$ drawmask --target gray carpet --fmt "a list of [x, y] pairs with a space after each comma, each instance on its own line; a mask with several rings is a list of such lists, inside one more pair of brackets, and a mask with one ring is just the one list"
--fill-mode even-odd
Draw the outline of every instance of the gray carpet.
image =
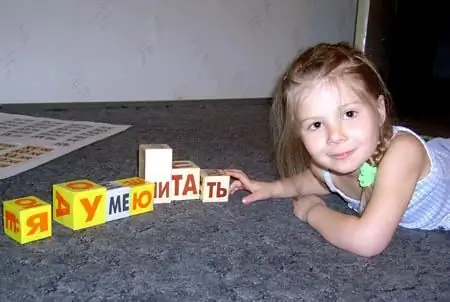
[[[0, 301], [407, 301], [450, 301], [450, 234], [442, 232], [427, 232], [399, 229], [386, 251], [371, 259], [355, 256], [331, 246], [316, 232], [293, 217], [290, 202], [286, 200], [269, 200], [245, 206], [239, 202], [244, 193], [238, 193], [226, 204], [203, 204], [198, 201], [178, 202], [168, 205], [156, 205], [153, 212], [107, 223], [101, 226], [74, 232], [54, 222], [52, 238], [21, 246], [0, 234]], [[266, 101], [232, 101], [165, 103], [97, 106], [49, 108], [4, 106], [0, 111], [47, 117], [134, 125], [129, 130], [81, 149], [34, 169], [0, 182], [1, 200], [32, 194], [51, 200], [51, 184], [87, 177], [95, 181], [111, 180], [133, 176], [137, 173], [136, 153], [138, 144], [155, 142], [168, 143], [174, 148], [174, 159], [191, 159], [203, 168], [232, 167], [244, 169], [254, 178], [274, 179], [267, 125], [268, 105]], [[331, 207], [347, 211], [340, 198], [330, 197], [327, 201]]]

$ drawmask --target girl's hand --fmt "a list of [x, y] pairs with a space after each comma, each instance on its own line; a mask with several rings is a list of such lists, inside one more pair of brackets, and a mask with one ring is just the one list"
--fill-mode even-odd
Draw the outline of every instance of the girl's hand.
[[228, 175], [236, 179], [236, 180], [231, 183], [230, 188], [230, 195], [234, 194], [237, 190], [246, 190], [251, 193], [242, 199], [242, 202], [248, 204], [259, 200], [268, 199], [272, 196], [273, 188], [273, 184], [269, 182], [258, 181], [249, 179], [247, 175], [243, 171], [234, 169], [225, 169], [221, 171], [226, 175]]
[[309, 211], [316, 206], [325, 206], [325, 202], [320, 198], [319, 197], [314, 195], [309, 195], [311, 196], [305, 196], [296, 198], [293, 202], [293, 211], [294, 215], [302, 221], [306, 223], [308, 223], [307, 219]]

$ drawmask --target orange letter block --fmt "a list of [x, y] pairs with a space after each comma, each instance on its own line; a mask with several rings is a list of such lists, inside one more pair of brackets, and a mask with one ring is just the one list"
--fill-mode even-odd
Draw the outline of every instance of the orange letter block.
[[82, 179], [53, 185], [53, 216], [55, 221], [71, 229], [76, 230], [87, 228], [105, 223], [106, 221], [106, 210], [105, 212], [107, 190], [106, 188], [87, 179]]
[[219, 170], [213, 169], [201, 169], [201, 181], [200, 190], [201, 194], [200, 199], [204, 202], [228, 202], [229, 193], [230, 177], [227, 175], [223, 175]]
[[130, 194], [131, 206], [129, 210], [131, 216], [153, 211], [154, 208], [153, 203], [153, 198], [155, 190], [155, 184], [150, 182], [146, 182], [143, 178], [135, 177], [123, 179], [115, 181], [119, 184], [130, 187]]
[[200, 168], [196, 164], [191, 161], [187, 160], [181, 161], [173, 161], [172, 166], [172, 189], [171, 200], [183, 200], [200, 199]]
[[2, 202], [3, 203], [3, 222], [5, 234], [21, 244], [23, 244], [52, 236], [52, 229], [51, 208], [50, 204], [34, 196], [30, 196]]

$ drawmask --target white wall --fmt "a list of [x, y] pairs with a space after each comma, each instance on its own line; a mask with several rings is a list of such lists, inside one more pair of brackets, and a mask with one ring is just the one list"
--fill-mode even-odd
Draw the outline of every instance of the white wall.
[[0, 103], [166, 100], [247, 98], [269, 97], [276, 77], [299, 49], [320, 41], [335, 41], [342, 40], [353, 42], [357, 0], [101, 0], [0, 0]]

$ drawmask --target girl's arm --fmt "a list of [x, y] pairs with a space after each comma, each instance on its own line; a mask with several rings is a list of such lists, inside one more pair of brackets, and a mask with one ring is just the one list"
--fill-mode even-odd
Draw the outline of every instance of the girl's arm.
[[[324, 195], [330, 193], [319, 177], [316, 177], [309, 169], [295, 176], [275, 181], [259, 181], [250, 179], [243, 171], [234, 169], [224, 169], [223, 173], [237, 179], [230, 184], [230, 194], [234, 194], [237, 190], [246, 190], [252, 192], [241, 200], [247, 204], [260, 200], [271, 198], [288, 198], [311, 195]], [[320, 175], [318, 171], [315, 175]]]
[[314, 204], [307, 213], [306, 221], [335, 246], [356, 254], [369, 257], [379, 254], [387, 247], [405, 211], [412, 196], [416, 183], [429, 166], [429, 162], [426, 151], [420, 142], [411, 135], [398, 135], [392, 142], [382, 161], [379, 166], [376, 181], [371, 198], [364, 212], [361, 217], [346, 215], [332, 210], [320, 203]]
[[291, 177], [278, 180], [274, 182], [273, 198], [288, 198], [300, 196], [319, 195], [324, 195], [330, 193], [325, 184], [322, 183], [320, 175], [317, 175], [320, 173], [319, 169], [312, 165], [312, 168], [308, 169], [301, 173]]

